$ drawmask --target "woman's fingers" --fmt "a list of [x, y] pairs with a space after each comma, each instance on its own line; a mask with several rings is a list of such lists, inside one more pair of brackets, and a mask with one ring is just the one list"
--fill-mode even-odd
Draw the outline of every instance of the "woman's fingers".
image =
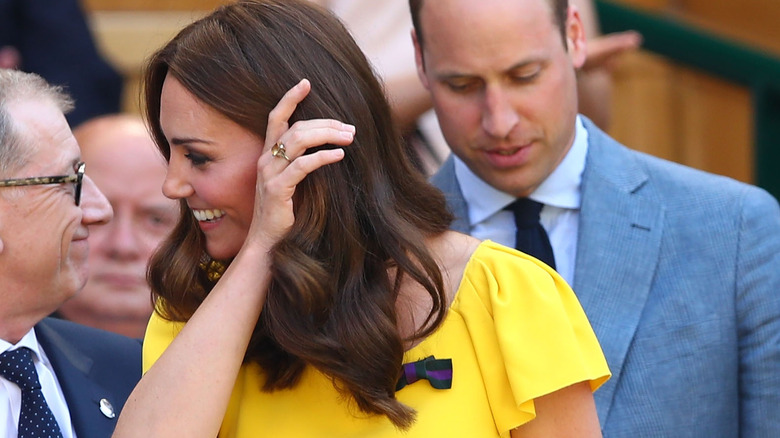
[[264, 151], [258, 163], [261, 180], [268, 180], [279, 174], [283, 173], [287, 167], [298, 159], [304, 157], [308, 149], [328, 144], [346, 146], [352, 143], [355, 133], [355, 127], [335, 120], [320, 119], [316, 120], [298, 121], [292, 127], [279, 137], [269, 150]]
[[[270, 249], [272, 245], [284, 236], [294, 222], [292, 199], [297, 185], [302, 181], [312, 172], [324, 166], [340, 161], [346, 155], [342, 148], [335, 149], [321, 150], [311, 154], [301, 156], [288, 163], [283, 158], [275, 157], [270, 158], [282, 163], [282, 171], [266, 171], [270, 166], [264, 166], [263, 175], [258, 177], [255, 205], [256, 210], [245, 245], [257, 241], [262, 248]], [[263, 155], [270, 156], [270, 151]]]
[[341, 148], [324, 150], [299, 157], [291, 162], [282, 173], [266, 182], [264, 190], [267, 196], [273, 196], [279, 201], [287, 202], [291, 200], [295, 191], [295, 187], [304, 180], [307, 175], [324, 166], [338, 162], [345, 156], [345, 151]]
[[261, 245], [269, 247], [286, 233], [294, 221], [292, 199], [297, 185], [311, 173], [324, 166], [340, 161], [345, 155], [343, 148], [325, 149], [307, 154], [308, 149], [325, 145], [347, 146], [353, 142], [355, 133], [355, 126], [330, 119], [299, 120], [289, 127], [289, 119], [297, 107], [309, 93], [311, 86], [307, 80], [303, 80], [285, 94], [269, 115], [264, 149], [257, 163], [258, 170], [255, 213], [248, 238], [249, 242], [258, 239]]
[[286, 184], [290, 187], [282, 192], [291, 194], [295, 186], [306, 176], [300, 174], [301, 171], [310, 172], [329, 162], [327, 158], [320, 164], [320, 157], [343, 157], [343, 151], [332, 154], [314, 154], [317, 158], [304, 160], [305, 162], [295, 167], [295, 171], [286, 176], [287, 170], [297, 160], [305, 156], [307, 149], [330, 144], [345, 146], [352, 143], [355, 133], [355, 126], [331, 119], [300, 120], [289, 127], [289, 119], [299, 104], [309, 93], [311, 86], [308, 80], [304, 79], [285, 93], [279, 102], [269, 114], [267, 134], [264, 149], [258, 161], [258, 190], [262, 192], [262, 185], [270, 182]]
[[269, 150], [289, 127], [288, 121], [299, 104], [307, 96], [311, 89], [311, 83], [306, 79], [302, 79], [299, 83], [286, 92], [268, 116], [268, 124], [266, 132], [266, 142], [264, 150]]
[[304, 154], [308, 148], [321, 146], [327, 144], [331, 144], [343, 146], [351, 144], [354, 138], [355, 130], [354, 126], [334, 120], [321, 119], [323, 120], [312, 120], [296, 122], [291, 128], [279, 137], [276, 143], [280, 143], [284, 145], [288, 155], [292, 160]]
[[311, 89], [311, 84], [306, 78], [288, 90], [269, 114], [264, 148], [263, 153], [267, 154], [274, 149], [279, 150], [279, 145], [283, 145], [285, 154], [278, 153], [273, 157], [283, 159], [285, 155], [292, 160], [304, 154], [307, 148], [331, 144], [344, 146], [349, 145], [353, 140], [355, 132], [354, 126], [332, 119], [315, 119], [298, 121], [290, 128], [289, 120], [299, 104], [307, 97]]

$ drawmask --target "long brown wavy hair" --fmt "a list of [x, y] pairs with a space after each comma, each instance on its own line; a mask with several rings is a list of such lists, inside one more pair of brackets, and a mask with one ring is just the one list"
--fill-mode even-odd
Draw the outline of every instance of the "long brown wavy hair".
[[[452, 219], [443, 196], [413, 167], [393, 121], [382, 89], [365, 57], [341, 23], [328, 12], [305, 1], [289, 0], [240, 1], [220, 8], [185, 28], [170, 42], [152, 56], [145, 73], [146, 114], [159, 149], [169, 159], [170, 149], [159, 123], [162, 84], [168, 74], [174, 77], [194, 96], [260, 138], [264, 138], [269, 113], [286, 91], [306, 77], [312, 82], [312, 90], [289, 121], [329, 117], [356, 125], [356, 136], [344, 159], [313, 172], [297, 186], [294, 198], [295, 221], [289, 233], [272, 251], [272, 276], [267, 297], [244, 359], [261, 365], [266, 378], [263, 390], [270, 391], [293, 387], [308, 364], [331, 378], [338, 390], [352, 396], [363, 412], [385, 415], [399, 428], [407, 428], [414, 420], [414, 410], [395, 400], [395, 386], [400, 374], [405, 342], [430, 335], [442, 322], [447, 310], [442, 276], [436, 261], [425, 245], [426, 239], [446, 232]], [[148, 274], [159, 314], [170, 320], [187, 321], [214, 285], [197, 266], [205, 251], [204, 238], [184, 200], [182, 214], [175, 230], [154, 256]], [[396, 303], [402, 278], [409, 278], [423, 286], [433, 303], [426, 320], [410, 338], [403, 339], [399, 333]]]

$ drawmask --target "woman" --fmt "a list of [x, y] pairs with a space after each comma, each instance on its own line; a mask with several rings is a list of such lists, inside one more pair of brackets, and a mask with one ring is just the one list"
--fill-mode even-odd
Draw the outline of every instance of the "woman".
[[380, 85], [348, 32], [328, 13], [302, 1], [264, 0], [227, 5], [188, 27], [151, 58], [146, 77], [147, 114], [156, 142], [170, 164], [163, 193], [181, 201], [183, 213], [175, 230], [153, 259], [149, 277], [158, 302], [144, 341], [146, 373], [123, 410], [115, 436], [253, 437], [258, 436], [600, 436], [591, 392], [610, 376], [603, 355], [573, 293], [553, 270], [516, 251], [447, 231], [451, 219], [442, 196], [414, 171], [394, 129]]

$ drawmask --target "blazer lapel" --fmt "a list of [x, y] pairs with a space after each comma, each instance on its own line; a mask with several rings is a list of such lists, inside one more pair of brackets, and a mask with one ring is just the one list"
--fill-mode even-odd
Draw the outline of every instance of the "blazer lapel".
[[602, 427], [606, 423], [616, 388], [619, 384], [624, 362], [650, 291], [654, 274], [658, 264], [663, 230], [664, 208], [660, 203], [640, 194], [640, 190], [648, 183], [649, 177], [643, 169], [637, 165], [629, 152], [586, 121], [589, 134], [589, 148], [583, 180], [583, 192], [574, 280], [573, 287], [598, 337], [613, 376], [594, 394]]
[[436, 173], [431, 178], [431, 182], [445, 194], [447, 204], [455, 218], [450, 227], [452, 230], [467, 234], [470, 233], [468, 210], [467, 206], [455, 174], [454, 158], [451, 154]]
[[89, 378], [93, 360], [82, 353], [68, 340], [63, 337], [52, 328], [48, 326], [45, 320], [36, 325], [36, 334], [48, 357], [51, 362], [67, 402], [73, 426], [79, 438], [102, 437], [110, 436], [114, 429], [116, 418], [108, 418], [101, 411], [101, 400], [105, 398], [110, 402], [112, 401], [108, 391]]

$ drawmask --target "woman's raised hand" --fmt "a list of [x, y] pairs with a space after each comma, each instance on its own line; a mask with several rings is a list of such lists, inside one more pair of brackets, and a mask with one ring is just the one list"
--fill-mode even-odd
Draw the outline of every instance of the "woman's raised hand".
[[268, 124], [263, 151], [257, 163], [258, 171], [255, 204], [255, 212], [247, 239], [248, 243], [256, 242], [268, 249], [285, 235], [294, 222], [292, 199], [296, 186], [310, 173], [323, 166], [340, 161], [345, 156], [342, 148], [322, 150], [304, 156], [307, 149], [327, 144], [334, 144], [344, 146], [351, 144], [355, 134], [355, 127], [332, 119], [299, 120], [290, 127], [288, 121], [297, 106], [308, 94], [311, 89], [311, 83], [305, 78], [286, 93], [269, 115]]

